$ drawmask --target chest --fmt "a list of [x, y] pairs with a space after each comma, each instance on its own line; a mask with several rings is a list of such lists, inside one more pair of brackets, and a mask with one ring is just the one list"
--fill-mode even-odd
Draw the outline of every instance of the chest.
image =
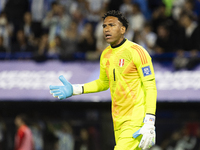
[[133, 77], [136, 72], [137, 74], [137, 69], [134, 63], [134, 57], [127, 51], [124, 52], [111, 54], [109, 58], [107, 58], [104, 60], [105, 68], [107, 74], [107, 78], [108, 76], [109, 80], [114, 81], [122, 80], [124, 78], [130, 78], [131, 76]]

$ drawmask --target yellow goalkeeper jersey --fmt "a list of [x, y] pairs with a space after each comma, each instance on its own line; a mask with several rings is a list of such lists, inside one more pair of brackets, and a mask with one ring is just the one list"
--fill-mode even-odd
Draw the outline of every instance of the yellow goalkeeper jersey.
[[154, 71], [152, 63], [151, 58], [146, 50], [141, 47], [141, 46], [126, 39], [118, 46], [113, 48], [114, 47], [109, 46], [102, 52], [100, 60], [100, 72], [99, 79], [88, 83], [84, 84], [84, 93], [91, 93], [106, 90], [110, 88], [111, 97], [112, 101], [112, 116], [113, 120], [114, 130], [118, 130], [125, 125], [142, 126], [144, 117], [146, 113], [155, 114], [156, 106], [156, 100], [157, 94], [155, 82], [155, 78]]

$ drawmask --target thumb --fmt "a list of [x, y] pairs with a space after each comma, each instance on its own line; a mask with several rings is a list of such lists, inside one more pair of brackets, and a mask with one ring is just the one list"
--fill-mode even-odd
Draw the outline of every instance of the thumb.
[[61, 76], [59, 76], [60, 81], [66, 86], [66, 85], [70, 84], [64, 77], [62, 74]]

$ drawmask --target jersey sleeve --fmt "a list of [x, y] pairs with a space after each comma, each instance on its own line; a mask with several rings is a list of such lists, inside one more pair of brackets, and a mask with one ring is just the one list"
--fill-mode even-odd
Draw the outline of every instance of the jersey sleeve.
[[157, 91], [156, 87], [154, 70], [151, 58], [147, 51], [141, 47], [139, 46], [133, 47], [134, 51], [133, 52], [133, 59], [134, 63], [136, 66], [139, 73], [139, 75], [141, 79], [145, 92], [145, 99], [146, 113], [153, 114], [155, 114], [156, 108], [157, 95]]
[[102, 56], [101, 54], [100, 65], [100, 72], [99, 79], [93, 81], [88, 83], [84, 84], [84, 93], [91, 93], [103, 91], [107, 90], [109, 87], [109, 81], [106, 73], [105, 66], [103, 63]]
[[143, 48], [139, 46], [135, 47], [131, 47], [134, 49], [133, 54], [133, 59], [134, 63], [136, 66], [138, 70], [141, 80], [144, 81], [148, 80], [155, 79], [154, 69], [153, 67], [151, 58], [147, 51]]

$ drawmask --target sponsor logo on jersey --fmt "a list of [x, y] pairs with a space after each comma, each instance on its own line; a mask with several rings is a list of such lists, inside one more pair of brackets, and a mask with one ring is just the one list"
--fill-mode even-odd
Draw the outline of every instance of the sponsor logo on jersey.
[[147, 66], [142, 68], [143, 75], [144, 77], [152, 74], [150, 68], [150, 66]]
[[120, 67], [124, 66], [124, 59], [119, 59], [119, 65]]
[[106, 65], [106, 66], [110, 66], [109, 60], [107, 60]]

